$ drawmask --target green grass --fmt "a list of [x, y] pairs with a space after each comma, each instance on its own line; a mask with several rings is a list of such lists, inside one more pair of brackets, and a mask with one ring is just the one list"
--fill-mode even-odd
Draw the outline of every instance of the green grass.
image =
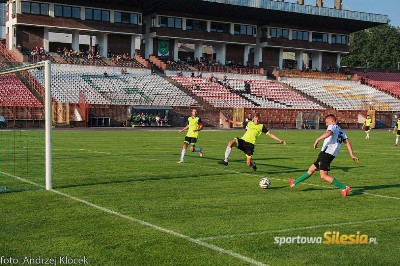
[[[254, 155], [258, 168], [257, 172], [246, 166], [244, 154], [233, 148], [229, 166], [218, 165], [217, 161], [222, 160], [228, 140], [243, 134], [243, 130], [231, 131], [201, 131], [198, 146], [204, 148], [205, 156], [201, 159], [197, 153], [188, 152], [184, 165], [177, 164], [184, 136], [176, 131], [145, 131], [136, 129], [118, 130], [55, 130], [53, 137], [53, 186], [57, 193], [49, 192], [11, 177], [17, 176], [44, 186], [43, 143], [40, 132], [0, 132], [1, 153], [0, 186], [10, 187], [9, 193], [0, 193], [0, 256], [16, 258], [22, 263], [24, 257], [33, 258], [86, 257], [90, 265], [250, 265], [246, 260], [272, 265], [399, 265], [398, 238], [400, 234], [400, 186], [398, 166], [400, 147], [394, 147], [395, 136], [387, 131], [372, 131], [372, 140], [365, 140], [363, 131], [346, 131], [361, 162], [357, 164], [352, 161], [345, 147], [333, 162], [331, 174], [343, 183], [353, 188], [348, 198], [342, 198], [338, 189], [320, 179], [318, 174], [292, 189], [288, 188], [287, 177], [299, 177], [317, 157], [318, 152], [312, 148], [313, 142], [324, 131], [273, 131], [277, 136], [286, 140], [289, 144], [284, 146], [265, 136], [260, 136]], [[364, 234], [377, 239], [378, 244], [355, 245], [292, 244], [278, 245], [274, 243], [274, 237], [322, 237], [326, 231], [338, 231], [342, 234]], [[265, 191], [257, 183], [263, 176], [271, 179], [271, 187]], [[27, 154], [27, 145], [36, 152]]]

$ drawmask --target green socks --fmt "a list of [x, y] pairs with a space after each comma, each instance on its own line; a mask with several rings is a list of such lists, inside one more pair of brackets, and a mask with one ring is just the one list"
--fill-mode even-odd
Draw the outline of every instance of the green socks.
[[334, 178], [331, 184], [332, 184], [339, 188], [343, 190], [344, 189], [346, 189], [346, 186], [344, 185], [335, 178]]
[[294, 181], [293, 184], [295, 184], [295, 185], [307, 179], [311, 176], [307, 171], [306, 173], [301, 176]]
[[[294, 186], [295, 185], [299, 183], [302, 182], [307, 179], [311, 176], [307, 171], [306, 173], [305, 173], [294, 181], [293, 182]], [[334, 178], [331, 184], [334, 185], [339, 188], [343, 190], [344, 189], [346, 189], [346, 186], [344, 185], [339, 181], [335, 178]]]

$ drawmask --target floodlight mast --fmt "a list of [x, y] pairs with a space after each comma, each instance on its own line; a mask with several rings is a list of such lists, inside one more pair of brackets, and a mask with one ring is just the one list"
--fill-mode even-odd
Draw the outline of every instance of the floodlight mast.
[[47, 191], [52, 189], [52, 108], [51, 85], [51, 65], [50, 60], [40, 62], [10, 69], [0, 71], [0, 75], [5, 74], [13, 73], [26, 70], [44, 67], [45, 73], [45, 95], [44, 99], [45, 103], [45, 154], [46, 152], [45, 161], [45, 175], [46, 173], [45, 179], [46, 183], [45, 187]]

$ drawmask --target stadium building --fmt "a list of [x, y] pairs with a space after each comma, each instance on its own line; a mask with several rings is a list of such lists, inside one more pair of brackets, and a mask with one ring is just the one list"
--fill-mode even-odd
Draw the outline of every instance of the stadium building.
[[[360, 94], [363, 88], [352, 88], [354, 82], [348, 85], [339, 83], [321, 84], [324, 92], [301, 90], [311, 82], [294, 80], [301, 71], [310, 70], [311, 76], [300, 76], [311, 78], [325, 78], [319, 74], [327, 70], [334, 72], [340, 67], [341, 57], [349, 52], [349, 35], [354, 32], [387, 23], [388, 16], [346, 10], [342, 9], [342, 0], [335, 0], [333, 8], [324, 6], [324, 0], [316, 0], [314, 5], [305, 5], [304, 0], [293, 3], [287, 1], [183, 0], [168, 1], [152, 0], [124, 1], [85, 1], [85, 5], [80, 1], [28, 1], [14, 0], [5, 2], [5, 38], [2, 51], [8, 61], [27, 62], [50, 59], [54, 62], [52, 90], [56, 109], [65, 115], [57, 113], [56, 122], [84, 121], [85, 125], [125, 125], [132, 111], [129, 107], [160, 110], [173, 116], [176, 125], [191, 106], [200, 106], [207, 115], [208, 125], [221, 126], [224, 116], [233, 116], [240, 120], [249, 112], [265, 113], [273, 127], [299, 127], [308, 115], [317, 124], [321, 115], [332, 111], [342, 114], [342, 118], [354, 126], [358, 124], [358, 116], [366, 114], [367, 110], [382, 111], [387, 117], [392, 112], [400, 110], [398, 97], [381, 98], [384, 93], [377, 90], [376, 98]], [[43, 76], [37, 71], [32, 71], [28, 74], [38, 81], [26, 82], [29, 91], [43, 83]], [[13, 113], [14, 121], [17, 111], [2, 104], [4, 112]], [[73, 79], [82, 88], [69, 88], [67, 83]], [[154, 70], [162, 72], [158, 80], [152, 80]], [[159, 90], [141, 87], [144, 83], [155, 85]], [[113, 90], [113, 86], [120, 87], [127, 83], [125, 90]], [[270, 81], [267, 77], [273, 75], [281, 82]], [[329, 97], [342, 97], [341, 102], [335, 106], [336, 100]], [[63, 81], [56, 73], [63, 73], [67, 79]], [[36, 107], [41, 109], [40, 96]], [[127, 77], [123, 71], [136, 75]], [[290, 68], [290, 73], [283, 71]]]

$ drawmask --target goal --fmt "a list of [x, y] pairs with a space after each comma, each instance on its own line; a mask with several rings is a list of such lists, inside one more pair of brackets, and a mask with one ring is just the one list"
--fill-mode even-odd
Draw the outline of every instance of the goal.
[[[41, 189], [52, 190], [52, 113], [51, 108], [52, 100], [50, 87], [51, 75], [51, 65], [49, 60], [37, 63], [21, 65], [17, 65], [13, 62], [9, 63], [0, 62], [0, 116], [2, 124], [0, 131], [0, 193], [5, 192], [13, 192], [24, 191], [32, 189]], [[40, 85], [34, 83], [34, 80], [30, 74], [29, 69], [41, 68], [45, 73], [45, 84], [44, 88]]]

